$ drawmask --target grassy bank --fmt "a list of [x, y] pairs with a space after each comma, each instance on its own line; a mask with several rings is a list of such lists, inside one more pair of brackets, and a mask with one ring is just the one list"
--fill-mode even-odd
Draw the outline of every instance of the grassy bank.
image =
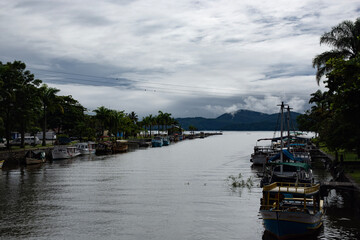
[[[343, 150], [339, 150], [338, 153], [339, 162], [342, 158], [343, 162], [343, 168], [346, 174], [359, 184], [360, 184], [360, 160], [357, 155], [356, 153], [348, 151]], [[320, 149], [328, 154], [332, 155], [335, 159], [336, 152], [331, 151], [322, 143], [320, 143], [319, 146]]]

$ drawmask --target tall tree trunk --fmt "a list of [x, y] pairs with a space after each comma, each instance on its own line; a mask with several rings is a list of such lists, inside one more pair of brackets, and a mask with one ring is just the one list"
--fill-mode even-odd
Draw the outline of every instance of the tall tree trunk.
[[10, 149], [11, 148], [10, 143], [11, 134], [10, 117], [10, 111], [11, 110], [7, 109], [6, 114], [5, 126], [6, 136], [6, 140], [7, 144], [6, 142], [7, 149]]
[[46, 127], [47, 123], [46, 112], [46, 107], [44, 104], [43, 111], [44, 116], [43, 129], [43, 133], [42, 146], [46, 146], [46, 131], [47, 125]]
[[20, 148], [25, 148], [25, 144], [24, 140], [25, 134], [25, 129], [23, 125], [24, 125], [23, 121], [22, 119], [21, 124], [20, 130], [21, 138]]

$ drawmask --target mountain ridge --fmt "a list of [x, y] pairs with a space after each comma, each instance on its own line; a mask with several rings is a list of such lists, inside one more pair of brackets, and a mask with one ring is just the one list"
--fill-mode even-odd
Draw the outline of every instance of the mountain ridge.
[[[216, 118], [192, 117], [182, 118], [175, 118], [184, 129], [188, 130], [189, 126], [193, 126], [200, 130], [250, 130], [252, 131], [277, 130], [277, 124], [279, 116], [279, 113], [270, 114], [249, 110], [241, 109], [231, 113], [225, 113], [221, 115]], [[301, 113], [291, 112], [290, 114], [290, 118], [296, 131], [297, 128], [296, 119], [299, 114]]]

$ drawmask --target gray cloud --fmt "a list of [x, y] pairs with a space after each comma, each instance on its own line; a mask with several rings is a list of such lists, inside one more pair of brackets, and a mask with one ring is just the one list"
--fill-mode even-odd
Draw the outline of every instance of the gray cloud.
[[354, 0], [342, 1], [320, 1], [310, 0], [289, 2], [285, 0], [269, 1], [263, 0], [249, 1], [191, 1], [126, 0], [86, 1], [63, 1], [5, 0], [0, 3], [0, 61], [22, 60], [35, 75], [47, 83], [60, 89], [62, 94], [71, 94], [89, 109], [104, 106], [138, 112], [139, 115], [156, 114], [158, 110], [170, 111], [176, 116], [198, 116], [215, 117], [225, 112], [242, 108], [268, 112], [277, 111], [277, 102], [287, 101], [298, 111], [304, 111], [308, 106], [309, 94], [318, 90], [311, 62], [313, 57], [328, 48], [319, 45], [319, 36], [343, 20], [353, 20], [359, 15], [360, 3]]

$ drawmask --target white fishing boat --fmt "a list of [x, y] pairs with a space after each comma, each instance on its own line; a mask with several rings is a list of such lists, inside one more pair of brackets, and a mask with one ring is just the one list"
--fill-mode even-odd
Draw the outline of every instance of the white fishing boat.
[[[269, 158], [275, 151], [274, 146], [270, 145], [266, 146], [260, 146], [256, 145], [254, 148], [254, 152], [251, 155], [250, 163], [251, 161], [253, 164], [254, 165], [261, 165], [266, 164]], [[263, 139], [259, 139], [258, 142], [262, 140]], [[266, 140], [268, 140], [267, 138]]]
[[75, 146], [80, 152], [81, 156], [82, 155], [94, 154], [96, 152], [95, 143], [96, 142], [83, 142], [79, 143], [76, 143]]
[[81, 154], [80, 153], [80, 152], [76, 147], [72, 146], [60, 145], [56, 145], [52, 151], [52, 158], [53, 160], [62, 159], [66, 159], [75, 157]]

